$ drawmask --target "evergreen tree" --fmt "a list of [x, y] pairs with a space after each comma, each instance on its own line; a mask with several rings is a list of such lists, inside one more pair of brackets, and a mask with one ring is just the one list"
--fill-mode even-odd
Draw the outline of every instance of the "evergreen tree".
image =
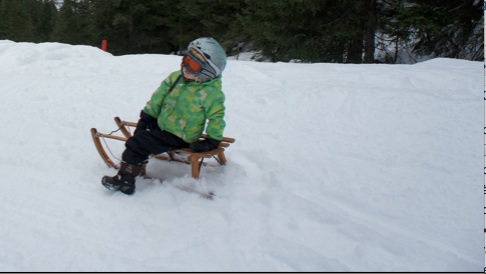
[[262, 57], [270, 58], [273, 61], [288, 61], [296, 58], [306, 60], [314, 60], [319, 59], [319, 46], [321, 43], [321, 37], [320, 32], [316, 25], [322, 25], [322, 17], [321, 15], [328, 1], [301, 1], [287, 0], [279, 1], [273, 0], [269, 1], [247, 0], [242, 13], [238, 18], [244, 31], [254, 43], [256, 48], [261, 50]]
[[19, 42], [26, 42], [35, 40], [34, 32], [34, 28], [32, 20], [28, 12], [24, 1], [14, 0], [0, 0], [0, 39], [8, 39]]
[[109, 43], [109, 51], [115, 54], [140, 53], [166, 53], [170, 51], [168, 42], [167, 30], [164, 25], [167, 9], [167, 1], [145, 0], [111, 0], [99, 1], [93, 0], [93, 15], [94, 33], [98, 40], [106, 39]]
[[[483, 4], [481, 1], [469, 0], [456, 0], [442, 1], [434, 0], [430, 1], [420, 0], [415, 0], [410, 2], [413, 6], [410, 10], [426, 9], [430, 11], [433, 20], [428, 20], [427, 23], [414, 24], [414, 27], [418, 29], [416, 33], [419, 40], [415, 49], [416, 53], [427, 54], [433, 53], [436, 56], [456, 58], [466, 58], [481, 61], [485, 58], [483, 50], [484, 46], [483, 9]], [[428, 24], [433, 24], [434, 27], [430, 28]], [[416, 14], [412, 14], [413, 18], [417, 18]]]
[[104, 38], [109, 42], [108, 50], [114, 54], [153, 53], [179, 53], [186, 48], [188, 43], [198, 37], [209, 36], [218, 40], [229, 53], [238, 53], [242, 44], [253, 44], [253, 48], [260, 51], [261, 57], [275, 61], [283, 61], [368, 63], [375, 62], [375, 48], [390, 50], [391, 45], [396, 47], [385, 61], [395, 63], [402, 48], [412, 48], [415, 54], [440, 56], [473, 60], [484, 60], [484, 38], [482, 2], [477, 0], [266, 0], [111, 0], [32, 0], [0, 0], [0, 39], [37, 42], [50, 41], [99, 46]]
[[26, 0], [27, 7], [34, 26], [35, 42], [46, 42], [50, 40], [50, 37], [54, 27], [54, 24], [57, 13], [57, 9], [53, 0]]
[[99, 45], [96, 40], [93, 20], [93, 9], [92, 2], [84, 0], [76, 2], [75, 9], [75, 16], [76, 22], [75, 26], [78, 31], [75, 42], [76, 44], [95, 45]]
[[391, 57], [393, 63], [398, 59], [397, 55], [400, 47], [411, 47], [414, 53], [419, 55], [429, 55], [476, 60], [482, 60], [484, 55], [483, 50], [483, 15], [481, 3], [479, 1], [467, 0], [452, 0], [448, 1], [428, 0], [410, 0], [408, 1], [390, 0], [385, 2], [387, 6], [383, 18], [386, 23], [381, 27], [382, 32], [393, 40], [389, 41], [396, 45], [395, 56]]
[[103, 1], [94, 1], [94, 11], [95, 31], [98, 38], [109, 40], [110, 52], [117, 54], [122, 53], [179, 53], [184, 50], [189, 42], [199, 37], [210, 36], [231, 47], [234, 43], [230, 33], [232, 23], [236, 21], [236, 14], [240, 11], [241, 1], [233, 0], [228, 1], [220, 0], [211, 1], [207, 0], [198, 1], [188, 0], [144, 0], [107, 0]]
[[57, 14], [51, 36], [51, 41], [73, 44], [93, 45], [95, 38], [94, 38], [92, 18], [92, 8], [91, 1], [64, 0], [62, 6]]
[[57, 10], [55, 4], [53, 0], [43, 0], [41, 7], [41, 13], [40, 20], [38, 25], [36, 25], [36, 29], [37, 37], [42, 41], [49, 41], [54, 28], [55, 20], [58, 11]]
[[[377, 14], [378, 12], [376, 0], [343, 0], [334, 2], [330, 4], [326, 11], [326, 16], [327, 20], [324, 24], [325, 31], [322, 37], [325, 39], [324, 48], [328, 45], [337, 50], [332, 56], [327, 57], [325, 52], [323, 55], [325, 60], [350, 63], [360, 63], [365, 62], [370, 63], [374, 62], [375, 34], [377, 27]], [[338, 55], [341, 54], [342, 58]], [[337, 47], [332, 45], [338, 45]]]
[[112, 0], [99, 1], [95, 0], [88, 0], [91, 2], [93, 17], [91, 22], [92, 26], [94, 40], [100, 45], [103, 39], [108, 41], [108, 52], [115, 53], [121, 51], [121, 47], [117, 45], [114, 38], [115, 36], [112, 24], [114, 14], [114, 10]]
[[173, 7], [173, 11], [168, 16], [169, 20], [164, 21], [168, 28], [171, 38], [175, 38], [173, 42], [179, 50], [185, 49], [188, 43], [193, 40], [200, 37], [212, 37], [219, 41], [224, 48], [231, 48], [239, 39], [231, 35], [237, 33], [231, 28], [236, 28], [237, 16], [240, 12], [245, 4], [243, 1], [235, 0], [201, 0], [197, 1], [189, 0], [181, 0]]
[[77, 23], [76, 8], [77, 3], [73, 0], [64, 0], [63, 4], [60, 9], [56, 17], [55, 22], [54, 28], [51, 36], [51, 40], [58, 42], [76, 44], [78, 35], [81, 31], [78, 27]]
[[274, 61], [288, 61], [292, 59], [297, 59], [308, 62], [340, 62], [359, 63], [366, 62], [370, 63], [374, 61], [374, 43], [375, 33], [378, 26], [378, 20], [379, 12], [376, 0], [343, 0], [339, 1], [311, 0], [276, 0], [268, 1], [246, 0], [247, 5], [239, 19], [246, 33], [255, 43], [255, 47], [262, 50], [262, 55]]

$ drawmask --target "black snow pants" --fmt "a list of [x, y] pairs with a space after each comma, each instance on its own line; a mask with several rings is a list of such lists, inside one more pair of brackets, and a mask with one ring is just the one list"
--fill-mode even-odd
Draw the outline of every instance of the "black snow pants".
[[134, 135], [127, 140], [125, 144], [125, 150], [122, 155], [122, 160], [129, 164], [139, 165], [148, 159], [148, 155], [152, 154], [156, 155], [162, 153], [177, 149], [189, 147], [189, 144], [177, 136], [166, 131], [165, 132], [158, 128], [149, 131], [145, 130], [137, 130]]

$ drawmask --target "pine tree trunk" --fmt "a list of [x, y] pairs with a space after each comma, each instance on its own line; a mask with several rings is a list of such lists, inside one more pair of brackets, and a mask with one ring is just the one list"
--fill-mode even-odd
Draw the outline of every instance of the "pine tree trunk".
[[377, 27], [376, 3], [376, 0], [369, 0], [368, 8], [367, 15], [368, 13], [365, 32], [364, 37], [364, 63], [374, 63], [375, 41], [375, 31]]

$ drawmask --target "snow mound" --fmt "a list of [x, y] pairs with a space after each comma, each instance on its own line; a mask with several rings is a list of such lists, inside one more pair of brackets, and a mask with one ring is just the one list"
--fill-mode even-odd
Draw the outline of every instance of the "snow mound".
[[[100, 182], [101, 176], [115, 174], [115, 170], [107, 168], [95, 150], [89, 131], [92, 126], [103, 132], [115, 131], [114, 115], [134, 122], [150, 95], [170, 72], [179, 69], [180, 56], [140, 55], [113, 56], [96, 48], [55, 43], [18, 43], [0, 40], [0, 111], [2, 118], [0, 169], [2, 176], [0, 270], [25, 272], [144, 271], [276, 272], [295, 271], [437, 272], [481, 271], [483, 267], [483, 178], [480, 172], [483, 161], [483, 63], [446, 59], [436, 59], [414, 65], [261, 63], [230, 60], [222, 77], [227, 109], [225, 135], [237, 139], [227, 151], [228, 165], [223, 167], [214, 162], [203, 168], [200, 181], [193, 181], [186, 165], [151, 159], [148, 168], [150, 179], [138, 178], [136, 195], [130, 196], [104, 189]], [[209, 201], [179, 190], [178, 185], [201, 184], [217, 193], [218, 199]], [[118, 158], [124, 145], [113, 142], [108, 145]]]

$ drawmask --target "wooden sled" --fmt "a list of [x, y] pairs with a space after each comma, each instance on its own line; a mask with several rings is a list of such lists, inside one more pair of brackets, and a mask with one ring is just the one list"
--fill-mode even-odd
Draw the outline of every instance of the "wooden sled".
[[[174, 161], [192, 165], [191, 166], [191, 174], [193, 178], [197, 179], [199, 178], [201, 167], [206, 163], [203, 163], [204, 159], [213, 157], [222, 165], [226, 164], [227, 160], [224, 153], [225, 149], [230, 146], [230, 144], [235, 142], [235, 138], [223, 137], [219, 147], [213, 150], [206, 152], [201, 152], [199, 153], [193, 152], [188, 148], [174, 150], [169, 152], [157, 155], [150, 155], [156, 158], [162, 160]], [[115, 117], [114, 120], [118, 127], [118, 129], [109, 134], [99, 133], [96, 128], [91, 128], [91, 133], [96, 149], [103, 160], [109, 167], [118, 168], [118, 165], [113, 162], [107, 153], [101, 141], [102, 138], [106, 138], [126, 142], [126, 140], [132, 136], [129, 126], [130, 127], [136, 128], [137, 123], [125, 121], [121, 120], [119, 117]], [[187, 154], [186, 158], [177, 157], [178, 154]], [[208, 136], [204, 133], [199, 140], [203, 140]], [[113, 134], [119, 131], [124, 136], [114, 135]], [[145, 164], [142, 170], [142, 175], [145, 175]]]

